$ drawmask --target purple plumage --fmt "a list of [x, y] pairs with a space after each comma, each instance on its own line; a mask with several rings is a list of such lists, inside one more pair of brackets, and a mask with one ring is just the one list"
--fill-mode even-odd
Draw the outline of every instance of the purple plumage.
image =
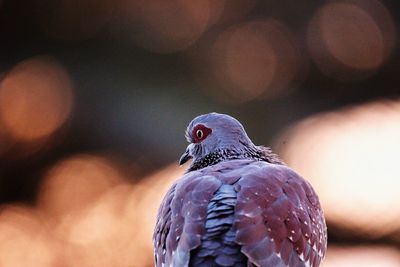
[[267, 148], [255, 146], [249, 139], [240, 123], [231, 117], [223, 114], [212, 113], [197, 117], [188, 125], [187, 138], [191, 143], [181, 159], [181, 164], [193, 157], [193, 161], [187, 173], [169, 189], [160, 207], [153, 239], [156, 267], [215, 266], [300, 266], [318, 266], [325, 255], [327, 243], [326, 225], [321, 207], [317, 196], [310, 184], [285, 165]]

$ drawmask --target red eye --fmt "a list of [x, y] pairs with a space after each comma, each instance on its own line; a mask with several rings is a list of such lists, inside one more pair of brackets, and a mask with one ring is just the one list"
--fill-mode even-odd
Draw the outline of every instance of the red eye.
[[205, 139], [212, 131], [210, 128], [208, 128], [201, 124], [199, 124], [195, 126], [192, 131], [192, 137], [194, 141], [194, 143], [198, 143]]

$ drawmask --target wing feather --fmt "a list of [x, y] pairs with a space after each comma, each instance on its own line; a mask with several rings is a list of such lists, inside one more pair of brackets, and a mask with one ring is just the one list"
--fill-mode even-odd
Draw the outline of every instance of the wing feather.
[[207, 214], [207, 207], [210, 200], [222, 183], [214, 176], [206, 175], [200, 172], [192, 172], [185, 175], [172, 186], [168, 191], [160, 207], [158, 214], [156, 227], [153, 238], [155, 258], [155, 262], [157, 267], [179, 266], [183, 267], [188, 266], [191, 251], [196, 248], [201, 244], [201, 237], [205, 232], [205, 221]]
[[[310, 184], [285, 165], [276, 165], [263, 162], [253, 162], [243, 171], [245, 175], [237, 182], [236, 189], [238, 193], [235, 224], [237, 232], [236, 241], [242, 245], [242, 252], [249, 258], [249, 262], [257, 266], [307, 266], [318, 266], [326, 251], [326, 227], [323, 213], [318, 198]], [[257, 234], [262, 235], [267, 238], [260, 238]]]

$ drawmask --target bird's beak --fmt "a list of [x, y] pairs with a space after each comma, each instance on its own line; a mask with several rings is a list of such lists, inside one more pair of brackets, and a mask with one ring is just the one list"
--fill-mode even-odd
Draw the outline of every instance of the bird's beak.
[[179, 163], [179, 165], [183, 165], [185, 163], [190, 159], [192, 158], [192, 157], [189, 152], [189, 148], [187, 148], [185, 152], [184, 152], [180, 158]]

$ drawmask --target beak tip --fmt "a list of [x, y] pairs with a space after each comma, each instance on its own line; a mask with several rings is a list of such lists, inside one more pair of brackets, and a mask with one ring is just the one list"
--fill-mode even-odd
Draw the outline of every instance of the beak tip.
[[192, 158], [189, 154], [189, 153], [187, 150], [181, 157], [179, 161], [179, 165], [181, 165], [185, 164], [188, 160]]
[[185, 158], [186, 159], [181, 158], [179, 161], [179, 165], [181, 166], [187, 162], [189, 160]]

